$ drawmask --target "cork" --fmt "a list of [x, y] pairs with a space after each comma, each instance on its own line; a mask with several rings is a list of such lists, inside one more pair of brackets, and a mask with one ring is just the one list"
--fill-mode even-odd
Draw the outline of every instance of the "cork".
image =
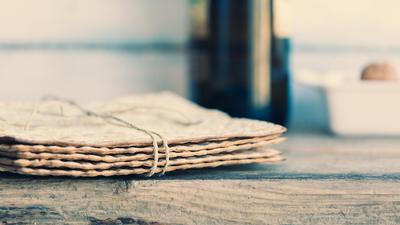
[[364, 80], [373, 80], [392, 81], [398, 81], [397, 75], [395, 70], [393, 66], [387, 63], [375, 63], [367, 66], [362, 72], [361, 79]]

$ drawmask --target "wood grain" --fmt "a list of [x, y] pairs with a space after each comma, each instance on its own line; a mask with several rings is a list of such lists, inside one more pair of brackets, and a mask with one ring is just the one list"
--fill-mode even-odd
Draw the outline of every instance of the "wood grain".
[[[132, 218], [176, 224], [302, 224], [307, 223], [336, 224], [347, 223], [392, 224], [400, 222], [400, 204], [399, 181], [361, 180], [250, 180], [148, 180], [132, 181], [132, 188], [121, 187], [119, 180], [101, 179], [81, 179], [77, 180], [49, 179], [42, 180], [32, 179], [9, 178], [1, 181], [2, 187], [1, 194], [0, 221], [10, 222], [32, 222], [40, 224], [57, 222], [71, 224], [88, 224], [91, 220], [98, 219], [105, 220], [109, 218]], [[9, 211], [8, 215], [16, 215], [16, 218], [3, 216], [5, 211]], [[4, 210], [16, 206], [21, 210]]]
[[283, 151], [287, 161], [271, 164], [256, 164], [174, 172], [160, 178], [146, 179], [136, 176], [126, 176], [106, 178], [84, 178], [74, 179], [66, 177], [43, 177], [25, 176], [6, 173], [0, 174], [0, 222], [7, 224], [21, 222], [27, 224], [151, 224], [156, 222], [162, 224], [396, 224], [400, 223], [400, 163], [400, 140], [396, 138], [348, 138], [336, 137], [325, 134], [302, 134], [297, 133], [287, 135], [288, 141], [274, 147]]

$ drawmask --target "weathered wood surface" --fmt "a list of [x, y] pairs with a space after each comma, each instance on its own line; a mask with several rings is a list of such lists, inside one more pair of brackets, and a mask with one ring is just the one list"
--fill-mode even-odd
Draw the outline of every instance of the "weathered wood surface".
[[346, 224], [393, 224], [400, 223], [400, 138], [343, 138], [331, 136], [327, 134], [303, 134], [296, 133], [286, 135], [290, 140], [275, 147], [282, 150], [287, 160], [283, 162], [258, 165], [231, 166], [211, 169], [193, 170], [170, 173], [163, 177], [149, 179], [133, 176], [98, 178], [38, 177], [13, 175], [9, 173], [0, 173], [0, 222], [5, 224], [152, 224], [156, 221], [160, 224]]

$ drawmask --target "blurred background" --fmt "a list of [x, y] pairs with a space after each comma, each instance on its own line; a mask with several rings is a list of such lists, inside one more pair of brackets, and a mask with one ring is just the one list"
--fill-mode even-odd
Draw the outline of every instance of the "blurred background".
[[[190, 13], [189, 0], [5, 0], [0, 0], [0, 100], [37, 100], [46, 94], [52, 94], [82, 102], [93, 100], [102, 100], [128, 94], [169, 90], [185, 97], [190, 95], [189, 80], [188, 50]], [[399, 72], [400, 60], [400, 0], [324, 0], [291, 0], [291, 27], [289, 37], [291, 41], [290, 61], [291, 87], [291, 107], [288, 127], [292, 130], [308, 130], [326, 132], [328, 128], [328, 120], [325, 99], [318, 89], [297, 83], [296, 77], [306, 73], [312, 73], [322, 76], [333, 74], [356, 77], [360, 76], [362, 69], [372, 61], [385, 61], [391, 63]]]

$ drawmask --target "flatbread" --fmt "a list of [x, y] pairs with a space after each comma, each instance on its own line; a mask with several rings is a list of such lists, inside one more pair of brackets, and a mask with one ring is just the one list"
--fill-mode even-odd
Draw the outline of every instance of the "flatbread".
[[[124, 168], [117, 168], [106, 170], [72, 170], [58, 169], [56, 170], [40, 168], [20, 167], [11, 166], [0, 164], [0, 171], [5, 171], [27, 175], [35, 175], [46, 176], [50, 175], [55, 176], [62, 176], [85, 177], [106, 176], [125, 175], [140, 174], [144, 174], [150, 172], [150, 168], [132, 168], [128, 169]], [[278, 155], [273, 157], [264, 158], [246, 159], [233, 160], [223, 161], [218, 161], [206, 163], [192, 164], [186, 164], [174, 166], [169, 166], [167, 170], [169, 172], [177, 170], [183, 170], [195, 168], [199, 168], [214, 167], [225, 165], [246, 164], [253, 163], [276, 162], [281, 161], [286, 159]], [[163, 169], [158, 167], [156, 170], [156, 173], [160, 173]]]
[[[202, 108], [170, 92], [165, 92], [154, 94], [134, 95], [117, 98], [110, 101], [85, 104], [84, 108], [100, 114], [113, 115], [138, 127], [161, 134], [170, 144], [195, 143], [218, 140], [225, 140], [235, 138], [247, 138], [268, 136], [282, 133], [286, 131], [284, 127], [267, 122], [240, 118], [231, 118], [226, 114], [216, 110], [210, 110]], [[60, 113], [60, 106], [56, 104], [43, 107], [31, 118], [28, 130], [24, 129], [28, 122], [32, 111], [42, 104], [37, 102], [0, 102], [0, 143], [10, 144], [70, 146], [80, 147], [84, 146], [97, 147], [130, 147], [153, 146], [148, 135], [117, 122], [93, 116], [84, 115], [77, 107], [62, 102], [63, 114]]]
[[[31, 160], [25, 159], [13, 159], [4, 157], [0, 159], [0, 164], [19, 167], [34, 167], [57, 168], [65, 168], [87, 170], [97, 170], [99, 169], [104, 170], [112, 168], [133, 167], [151, 167], [155, 161], [150, 160], [119, 162], [110, 163], [102, 162], [74, 161], [51, 160], [41, 159], [35, 159]], [[177, 158], [172, 158], [169, 162], [169, 166], [187, 164], [209, 163], [215, 161], [222, 161], [257, 158], [266, 158], [275, 156], [281, 154], [281, 152], [270, 148], [265, 147], [263, 148], [256, 148], [247, 150], [237, 151], [230, 153], [224, 153], [212, 155], [206, 155], [197, 157]], [[160, 160], [156, 166], [161, 167], [165, 165], [165, 160]]]
[[[87, 146], [82, 147], [66, 146], [67, 147], [59, 146], [29, 145], [20, 145], [22, 144], [14, 145], [0, 145], [0, 151], [5, 152], [10, 152], [19, 154], [24, 152], [41, 153], [64, 153], [69, 154], [80, 153], [84, 154], [105, 155], [132, 154], [141, 153], [139, 152], [148, 153], [152, 153], [154, 150], [152, 146], [138, 147], [116, 148], [108, 148], [104, 147], [100, 148]], [[255, 143], [270, 140], [269, 144], [281, 143], [275, 141], [281, 134], [262, 137], [250, 138], [236, 139], [232, 139], [220, 141], [204, 142], [198, 143], [196, 144], [190, 143], [170, 146], [170, 152], [179, 152], [198, 151], [223, 147], [227, 147], [237, 145], [249, 143]], [[161, 146], [159, 146], [159, 152], [165, 152], [164, 148]]]
[[[50, 153], [44, 152], [38, 153], [34, 153], [26, 151], [20, 152], [4, 151], [0, 151], [0, 155], [8, 157], [27, 159], [48, 159], [71, 160], [69, 161], [76, 160], [95, 161], [112, 162], [137, 161], [141, 160], [152, 159], [153, 157], [153, 151], [149, 150], [148, 152], [142, 152], [131, 154], [109, 155], [97, 155], [77, 153], [68, 154]], [[259, 147], [267, 146], [283, 142], [287, 138], [279, 138], [270, 140], [231, 146], [225, 147], [221, 147], [217, 148], [194, 151], [177, 152], [171, 151], [169, 155], [171, 157], [169, 158], [184, 157], [202, 156], [204, 155], [222, 153], [226, 152], [227, 153], [234, 151]], [[160, 153], [158, 158], [165, 158], [165, 153]]]
[[[156, 168], [156, 173], [162, 172], [166, 163], [162, 138], [168, 142], [170, 159], [167, 171], [250, 163], [273, 162], [284, 160], [281, 152], [265, 146], [279, 143], [287, 139], [278, 137], [287, 129], [281, 126], [266, 122], [242, 118], [232, 118], [220, 111], [201, 108], [179, 96], [168, 92], [126, 96], [104, 102], [96, 102], [83, 105], [83, 108], [73, 103], [65, 101], [29, 102], [0, 102], [0, 170], [30, 175], [79, 176], [105, 176], [149, 173], [152, 166]], [[154, 164], [154, 146], [149, 134], [153, 134], [157, 139], [159, 157], [157, 164]]]

